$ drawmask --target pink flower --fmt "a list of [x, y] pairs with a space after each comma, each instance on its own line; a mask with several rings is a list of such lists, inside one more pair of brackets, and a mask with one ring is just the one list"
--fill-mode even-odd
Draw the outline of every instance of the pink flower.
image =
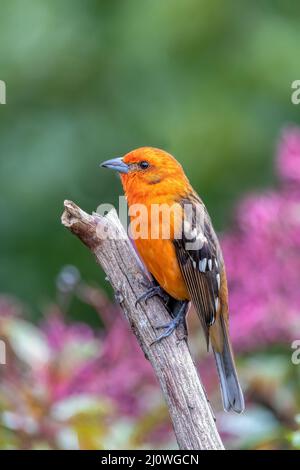
[[242, 351], [264, 347], [270, 343], [284, 343], [300, 338], [300, 194], [298, 184], [300, 188], [300, 129], [292, 128], [284, 132], [282, 140], [279, 145], [279, 163], [280, 173], [284, 180], [295, 183], [260, 195], [251, 195], [241, 202], [237, 211], [237, 227], [223, 237], [222, 243], [227, 271], [230, 297], [231, 321], [231, 328], [233, 339], [237, 347]]

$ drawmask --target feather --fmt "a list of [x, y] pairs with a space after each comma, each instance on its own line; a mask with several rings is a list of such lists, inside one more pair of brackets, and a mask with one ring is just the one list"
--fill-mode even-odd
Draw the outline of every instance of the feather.
[[[193, 223], [188, 224], [184, 222], [184, 229], [182, 232], [182, 238], [174, 240], [175, 249], [179, 265], [189, 293], [201, 322], [204, 332], [208, 349], [209, 343], [209, 327], [214, 324], [219, 306], [220, 277], [219, 268], [221, 261], [215, 235], [208, 215], [204, 207], [204, 219], [203, 224], [200, 224], [196, 217], [193, 217]], [[203, 204], [194, 194], [188, 201], [185, 198], [183, 205], [189, 204], [193, 206], [193, 213], [197, 212], [197, 205]], [[195, 231], [197, 232], [196, 239], [201, 239], [203, 244], [195, 249], [189, 247], [188, 243], [192, 242]], [[187, 232], [187, 227], [190, 232]]]

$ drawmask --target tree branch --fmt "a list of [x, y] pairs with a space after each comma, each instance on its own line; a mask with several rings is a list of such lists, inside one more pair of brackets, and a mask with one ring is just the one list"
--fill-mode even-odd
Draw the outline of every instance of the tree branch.
[[105, 272], [115, 292], [116, 296], [133, 331], [145, 355], [150, 361], [160, 385], [168, 407], [178, 444], [180, 449], [224, 449], [214, 421], [211, 410], [188, 349], [186, 341], [178, 339], [177, 333], [151, 346], [157, 335], [156, 325], [164, 324], [170, 321], [170, 316], [160, 300], [156, 296], [149, 300], [146, 306], [144, 302], [135, 306], [136, 299], [145, 291], [145, 283], [149, 281], [120, 221], [115, 211], [110, 211], [104, 218], [98, 214], [88, 215], [71, 201], [64, 201], [65, 210], [62, 216], [62, 224], [76, 235], [90, 249]]

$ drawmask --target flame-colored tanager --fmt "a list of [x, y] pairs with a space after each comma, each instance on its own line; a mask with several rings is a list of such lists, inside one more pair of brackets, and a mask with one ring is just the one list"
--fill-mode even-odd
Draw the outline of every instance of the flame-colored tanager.
[[[139, 300], [147, 299], [156, 294], [163, 296], [167, 293], [174, 302], [171, 314], [173, 318], [169, 325], [164, 325], [165, 331], [156, 340], [160, 340], [170, 334], [181, 322], [185, 322], [185, 316], [191, 300], [200, 318], [208, 346], [210, 341], [213, 349], [220, 381], [224, 410], [244, 411], [244, 400], [237, 376], [228, 329], [228, 290], [224, 262], [219, 242], [204, 204], [189, 182], [181, 166], [173, 156], [162, 150], [149, 147], [143, 147], [130, 152], [123, 157], [104, 162], [101, 166], [119, 171], [129, 209], [139, 204], [146, 208], [146, 218], [139, 217], [139, 229], [140, 237], [134, 237], [137, 250], [145, 265], [156, 281], [156, 286], [147, 291]], [[153, 207], [157, 206], [176, 207], [167, 220], [161, 211], [155, 221], [151, 212]], [[137, 214], [131, 213], [131, 222], [136, 219]], [[169, 235], [165, 236], [164, 228], [169, 228]], [[163, 227], [167, 222], [170, 227]]]

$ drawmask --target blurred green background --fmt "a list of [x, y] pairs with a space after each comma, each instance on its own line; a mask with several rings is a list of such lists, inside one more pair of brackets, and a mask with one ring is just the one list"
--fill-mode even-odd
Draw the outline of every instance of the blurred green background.
[[62, 265], [73, 263], [79, 267], [84, 278], [96, 283], [105, 283], [98, 268], [83, 246], [60, 225], [60, 217], [64, 198], [72, 199], [90, 212], [103, 202], [115, 202], [122, 189], [115, 176], [99, 169], [98, 164], [105, 159], [121, 155], [138, 146], [147, 145], [162, 147], [175, 155], [183, 164], [194, 186], [203, 197], [219, 231], [229, 224], [235, 201], [246, 191], [265, 186], [274, 179], [271, 162], [274, 142], [280, 128], [289, 121], [300, 122], [299, 107], [291, 105], [291, 81], [299, 79], [300, 3], [295, 1], [278, 1], [156, 0], [148, 1], [126, 0], [120, 1], [80, 0], [2, 0], [0, 20], [0, 79], [7, 83], [7, 104], [0, 107], [0, 200], [1, 226], [0, 291], [15, 294], [30, 305], [35, 316], [55, 292], [55, 278]]

